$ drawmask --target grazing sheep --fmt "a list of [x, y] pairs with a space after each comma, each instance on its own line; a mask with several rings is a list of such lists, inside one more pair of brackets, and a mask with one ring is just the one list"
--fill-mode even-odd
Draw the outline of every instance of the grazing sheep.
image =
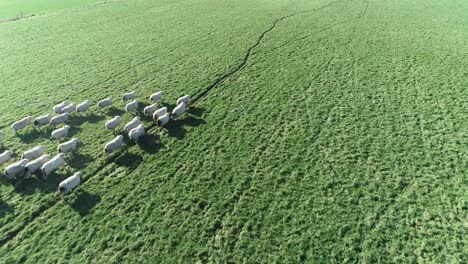
[[98, 108], [103, 108], [108, 106], [112, 104], [112, 98], [110, 97], [107, 98], [102, 100], [98, 102]]
[[105, 124], [106, 129], [113, 130], [118, 126], [120, 125], [121, 121], [121, 120], [120, 116], [115, 116], [115, 117], [107, 121]]
[[122, 101], [125, 102], [132, 99], [136, 98], [136, 93], [135, 91], [131, 91], [133, 92], [125, 93], [122, 97]]
[[14, 153], [10, 150], [8, 150], [4, 151], [1, 155], [0, 153], [0, 165], [1, 165], [5, 163], [10, 160], [13, 154]]
[[140, 117], [134, 117], [133, 119], [124, 126], [124, 129], [127, 133], [141, 124]]
[[44, 152], [44, 148], [42, 146], [38, 146], [36, 147], [24, 152], [22, 156], [22, 159], [25, 159], [32, 160], [41, 156]]
[[63, 113], [62, 110], [64, 107], [68, 105], [68, 100], [67, 102], [66, 100], [58, 104], [53, 107], [54, 112], [58, 114], [62, 114]]
[[54, 171], [60, 167], [66, 164], [66, 162], [64, 158], [66, 154], [60, 153], [45, 163], [41, 166], [41, 171], [43, 175], [44, 180], [46, 180], [49, 175]]
[[76, 109], [76, 105], [77, 107], [76, 103], [72, 103], [62, 108], [62, 113], [71, 113], [75, 111]]
[[34, 160], [27, 163], [24, 168], [25, 178], [29, 178], [30, 176], [31, 175], [41, 168], [44, 164], [50, 160], [50, 155], [46, 154], [45, 154]]
[[12, 124], [11, 126], [14, 132], [15, 133], [20, 130], [31, 124], [32, 124], [33, 120], [31, 116], [28, 116]]
[[105, 155], [109, 155], [109, 154], [117, 149], [122, 147], [124, 142], [123, 141], [124, 137], [121, 135], [119, 135], [112, 140], [105, 144], [104, 152], [107, 154]]
[[177, 107], [173, 109], [172, 114], [173, 118], [176, 118], [184, 113], [186, 109], [186, 103], [182, 102], [177, 106]]
[[163, 107], [155, 111], [153, 115], [153, 119], [156, 120], [160, 117], [166, 114], [167, 112], [167, 107]]
[[63, 198], [63, 196], [71, 191], [71, 190], [79, 185], [81, 181], [80, 176], [81, 178], [81, 172], [76, 172], [76, 173], [66, 179], [61, 182], [60, 182], [58, 190]]
[[177, 99], [177, 103], [175, 104], [180, 105], [181, 102], [185, 102], [183, 103], [188, 104], [190, 100], [190, 96], [188, 95], [186, 95]]
[[61, 114], [51, 118], [50, 123], [51, 126], [54, 127], [57, 125], [62, 124], [66, 122], [68, 122], [70, 113], [64, 113], [62, 114]]
[[64, 154], [74, 151], [77, 147], [79, 143], [81, 143], [77, 138], [74, 138], [70, 140], [59, 145], [57, 149], [59, 153], [66, 153]]
[[65, 125], [64, 127], [57, 129], [53, 131], [52, 131], [51, 135], [51, 139], [59, 139], [63, 137], [67, 137], [68, 132], [70, 127], [69, 125]]
[[38, 117], [34, 120], [34, 126], [42, 126], [49, 123], [52, 117], [51, 113], [46, 115]]
[[157, 104], [152, 104], [150, 105], [145, 107], [143, 111], [144, 115], [152, 116], [157, 109]]
[[11, 179], [15, 179], [17, 175], [18, 176], [22, 176], [24, 172], [24, 168], [26, 164], [27, 164], [29, 160], [27, 159], [23, 159], [19, 161], [12, 164], [5, 168], [5, 169], [4, 173], [7, 178]]
[[151, 97], [149, 98], [151, 102], [152, 101], [155, 102], [161, 100], [163, 95], [163, 93], [164, 92], [160, 91], [155, 93], [149, 96]]
[[133, 129], [129, 132], [129, 138], [138, 142], [139, 138], [145, 134], [145, 130], [143, 125], [141, 123], [139, 126]]
[[85, 100], [85, 101], [81, 103], [76, 106], [76, 110], [79, 114], [80, 113], [87, 111], [89, 109], [90, 105], [91, 102], [89, 100]]
[[158, 117], [157, 121], [157, 125], [161, 127], [163, 127], [168, 123], [170, 118], [168, 113], [167, 113], [163, 115], [159, 117]]
[[137, 100], [133, 100], [133, 101], [127, 104], [126, 103], [125, 110], [128, 112], [135, 112], [137, 110], [138, 106], [138, 102]]

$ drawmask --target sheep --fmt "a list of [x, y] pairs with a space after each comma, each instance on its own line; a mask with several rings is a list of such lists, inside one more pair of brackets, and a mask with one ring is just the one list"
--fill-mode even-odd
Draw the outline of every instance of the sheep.
[[17, 175], [18, 176], [22, 176], [23, 172], [24, 174], [24, 169], [25, 165], [30, 161], [27, 159], [23, 159], [19, 161], [12, 164], [5, 168], [5, 169], [4, 173], [7, 178], [11, 179], [15, 179]]
[[103, 108], [108, 106], [112, 104], [112, 98], [110, 97], [107, 98], [102, 100], [98, 102], [98, 108]]
[[7, 162], [12, 158], [13, 152], [11, 150], [7, 150], [5, 151], [1, 154], [0, 155], [0, 165], [1, 165]]
[[183, 103], [188, 104], [190, 100], [190, 96], [188, 95], [186, 95], [177, 99], [177, 103], [175, 104], [180, 105], [181, 102], [185, 102]]
[[46, 115], [38, 117], [34, 120], [34, 126], [38, 126], [36, 127], [42, 126], [49, 123], [52, 117], [51, 113]]
[[177, 106], [177, 107], [173, 109], [172, 114], [173, 118], [176, 118], [184, 113], [186, 108], [186, 103], [182, 102]]
[[119, 135], [112, 140], [105, 144], [104, 152], [108, 155], [112, 152], [121, 147], [122, 147], [124, 142], [123, 141], [124, 137], [121, 135]]
[[66, 162], [64, 158], [66, 154], [60, 153], [45, 163], [41, 166], [41, 171], [43, 175], [44, 180], [46, 180], [49, 175], [54, 171], [60, 167], [66, 164]]
[[42, 146], [38, 146], [34, 148], [24, 152], [22, 156], [22, 159], [26, 159], [31, 160], [40, 157], [44, 152], [44, 148]]
[[122, 101], [125, 102], [132, 99], [136, 98], [136, 93], [135, 91], [131, 91], [133, 92], [125, 93], [122, 97]]
[[160, 91], [155, 93], [149, 96], [151, 97], [149, 98], [151, 102], [152, 101], [155, 102], [161, 100], [163, 95], [163, 93], [164, 92]]
[[41, 168], [44, 164], [50, 160], [50, 155], [46, 154], [45, 154], [34, 160], [27, 163], [24, 168], [25, 178], [29, 178], [30, 176], [31, 175]]
[[65, 194], [69, 193], [71, 190], [75, 188], [80, 184], [81, 180], [81, 172], [76, 172], [76, 173], [59, 183], [58, 191], [59, 191], [62, 197], [63, 198]]
[[70, 127], [69, 125], [66, 125], [61, 128], [57, 129], [53, 131], [52, 131], [51, 135], [51, 139], [59, 139], [63, 137], [67, 137], [68, 132]]
[[56, 114], [61, 114], [63, 113], [62, 110], [64, 107], [68, 105], [68, 103], [66, 100], [54, 106], [53, 109]]
[[145, 107], [143, 111], [144, 116], [145, 115], [152, 116], [157, 109], [157, 104], [152, 104], [150, 105]]
[[158, 117], [157, 121], [157, 125], [161, 127], [165, 126], [169, 121], [170, 117], [169, 119], [169, 114], [167, 113], [163, 115], [159, 117]]
[[167, 112], [167, 107], [163, 107], [155, 111], [153, 115], [153, 119], [156, 120], [160, 117], [166, 114]]
[[79, 114], [80, 113], [87, 111], [89, 109], [90, 105], [91, 102], [89, 100], [85, 100], [85, 101], [81, 103], [76, 106], [76, 110]]
[[138, 102], [137, 100], [133, 100], [133, 101], [127, 104], [126, 103], [125, 110], [128, 112], [135, 112], [137, 110], [138, 106]]
[[76, 138], [74, 138], [70, 140], [59, 145], [57, 149], [59, 153], [68, 153], [74, 151], [77, 147], [79, 143], [82, 143]]
[[121, 120], [120, 116], [115, 116], [115, 117], [107, 121], [105, 124], [106, 129], [113, 130], [115, 130], [116, 127], [120, 125], [121, 121]]
[[62, 113], [71, 113], [75, 111], [77, 106], [76, 103], [72, 103], [62, 108]]
[[138, 142], [140, 137], [144, 135], [145, 134], [145, 130], [143, 125], [141, 123], [139, 126], [133, 129], [129, 132], [129, 138]]
[[128, 132], [127, 133], [141, 124], [140, 117], [134, 117], [133, 119], [124, 126], [124, 131]]
[[20, 130], [31, 124], [32, 124], [33, 120], [31, 116], [28, 116], [18, 121], [13, 123], [11, 126], [14, 132], [15, 133]]
[[66, 122], [68, 122], [70, 113], [64, 113], [62, 114], [61, 114], [51, 118], [50, 123], [51, 126], [54, 127], [57, 125], [62, 124]]

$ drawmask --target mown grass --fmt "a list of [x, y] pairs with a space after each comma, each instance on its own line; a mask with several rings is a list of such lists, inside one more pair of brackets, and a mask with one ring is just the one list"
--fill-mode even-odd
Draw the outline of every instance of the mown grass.
[[[27, 114], [50, 112], [52, 105], [64, 99], [79, 101], [89, 97], [95, 100], [111, 95], [116, 97], [125, 91], [136, 90], [142, 97], [161, 89], [166, 92], [165, 103], [171, 105], [182, 94], [198, 95], [217, 78], [241, 63], [246, 52], [275, 19], [301, 11], [310, 10], [279, 22], [261, 41], [242, 68], [190, 109], [186, 115], [163, 130], [153, 128], [141, 147], [133, 145], [107, 162], [101, 148], [113, 135], [103, 127], [104, 120], [121, 113], [122, 105], [100, 112], [94, 109], [88, 116], [72, 118], [72, 133], [84, 142], [77, 155], [70, 158], [70, 166], [46, 182], [35, 178], [20, 183], [2, 180], [0, 202], [0, 240], [4, 240], [0, 255], [5, 262], [197, 262], [431, 262], [465, 262], [467, 145], [466, 101], [468, 81], [464, 66], [468, 47], [464, 44], [467, 6], [463, 1], [355, 1], [330, 2], [244, 1], [168, 1], [155, 3], [147, 1], [119, 1], [97, 7], [83, 7], [55, 12], [50, 16], [0, 25], [0, 49], [7, 59], [0, 66], [0, 97], [1, 127]], [[49, 133], [26, 130], [16, 137], [7, 129], [6, 146], [19, 152], [38, 144], [45, 144], [50, 152], [55, 152], [56, 143], [45, 138]], [[62, 203], [55, 189], [59, 181], [76, 170], [83, 170], [85, 183]], [[123, 114], [125, 122], [132, 117], [128, 114]]]

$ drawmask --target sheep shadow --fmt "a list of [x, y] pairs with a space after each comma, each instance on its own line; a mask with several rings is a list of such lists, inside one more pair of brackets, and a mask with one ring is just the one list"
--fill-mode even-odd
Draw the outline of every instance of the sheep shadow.
[[74, 126], [70, 126], [67, 136], [68, 137], [70, 137], [77, 134], [82, 131], [82, 128], [72, 125]]
[[84, 114], [74, 115], [70, 117], [70, 125], [76, 126], [80, 126], [85, 123], [92, 123], [92, 124], [101, 122], [102, 121], [106, 118], [105, 117], [101, 115], [96, 115], [95, 113], [85, 114], [87, 113]]
[[149, 154], [154, 154], [160, 149], [164, 147], [159, 138], [159, 136], [156, 136], [152, 134], [146, 134], [139, 138], [138, 146], [144, 151]]
[[17, 132], [16, 135], [23, 143], [28, 144], [32, 143], [39, 139], [40, 138], [45, 138], [47, 139], [50, 134], [46, 132], [50, 130], [40, 130], [36, 128], [32, 128], [34, 129], [30, 129], [24, 133], [21, 133], [21, 131]]
[[121, 156], [120, 156], [114, 160], [114, 163], [119, 166], [121, 167], [125, 167], [131, 170], [133, 170], [137, 168], [142, 162], [143, 160], [141, 156], [137, 155], [128, 152]]
[[80, 152], [75, 152], [70, 155], [70, 156], [66, 158], [67, 163], [71, 168], [78, 169], [86, 167], [86, 165], [94, 161], [93, 157], [91, 155], [79, 153]]
[[13, 207], [2, 200], [0, 200], [0, 218], [2, 218], [6, 215], [14, 211], [14, 209]]
[[205, 110], [205, 108], [199, 107], [193, 106], [195, 107], [190, 107], [188, 110], [188, 112], [192, 115], [197, 117], [201, 117], [203, 113]]
[[17, 179], [16, 182], [12, 182], [15, 191], [21, 195], [31, 195], [39, 192], [44, 193], [50, 193], [57, 192], [59, 183], [64, 179], [63, 175], [59, 175], [55, 174], [48, 176], [47, 180], [43, 180], [42, 175], [40, 171], [38, 171], [29, 178], [27, 179]]
[[206, 124], [206, 121], [200, 118], [197, 118], [193, 116], [188, 116], [182, 119], [171, 120], [165, 127], [169, 136], [180, 140], [184, 138], [186, 134], [187, 130], [184, 128], [187, 126], [193, 127], [197, 127]]
[[126, 114], [126, 111], [122, 109], [117, 108], [113, 106], [109, 108], [107, 108], [106, 115], [113, 116], [122, 116], [125, 112]]
[[83, 217], [87, 215], [101, 200], [100, 196], [96, 194], [92, 194], [82, 189], [76, 191], [76, 198], [74, 199], [69, 203], [68, 203], [70, 207]]

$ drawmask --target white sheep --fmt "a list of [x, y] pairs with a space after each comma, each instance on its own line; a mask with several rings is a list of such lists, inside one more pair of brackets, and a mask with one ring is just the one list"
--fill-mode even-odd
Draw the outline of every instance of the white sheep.
[[167, 112], [167, 107], [163, 107], [155, 111], [153, 115], [153, 119], [156, 120], [160, 117], [166, 114]]
[[29, 160], [27, 159], [23, 159], [19, 161], [12, 164], [5, 168], [5, 169], [4, 173], [7, 178], [11, 179], [15, 179], [17, 175], [18, 176], [22, 176], [24, 172], [24, 168], [26, 164], [27, 164]]
[[70, 128], [70, 126], [68, 125], [66, 125], [61, 128], [57, 129], [53, 131], [52, 131], [51, 135], [51, 139], [59, 139], [63, 137], [67, 137], [68, 132]]
[[62, 124], [66, 122], [68, 122], [70, 113], [64, 113], [62, 114], [61, 114], [51, 118], [50, 123], [51, 126], [54, 127], [57, 125]]
[[75, 111], [77, 106], [76, 103], [72, 103], [62, 108], [62, 113], [71, 113]]
[[74, 138], [70, 140], [59, 145], [57, 149], [59, 153], [68, 153], [74, 151], [77, 147], [79, 143], [82, 143], [76, 138]]
[[79, 185], [81, 181], [81, 172], [76, 172], [76, 173], [62, 181], [59, 185], [58, 190], [63, 198], [64, 195], [68, 193]]
[[41, 171], [43, 175], [44, 180], [46, 180], [49, 175], [54, 171], [60, 167], [66, 164], [66, 162], [64, 158], [66, 154], [60, 153], [45, 163], [41, 166]]
[[50, 160], [50, 155], [46, 154], [45, 154], [34, 160], [27, 163], [24, 168], [25, 178], [29, 178], [30, 176], [31, 175], [41, 168], [44, 164]]
[[164, 92], [161, 91], [157, 92], [153, 94], [151, 94], [149, 99], [154, 102], [158, 101], [162, 99], [163, 93]]
[[0, 165], [1, 165], [7, 162], [12, 158], [13, 152], [11, 150], [7, 150], [5, 151], [1, 154], [0, 155]]
[[138, 142], [140, 137], [144, 135], [145, 134], [145, 130], [143, 125], [141, 123], [139, 126], [133, 129], [129, 132], [129, 138]]
[[105, 124], [106, 129], [113, 130], [118, 126], [120, 125], [121, 121], [121, 117], [119, 116], [115, 116], [115, 117], [107, 121]]
[[84, 112], [88, 110], [90, 106], [90, 100], [85, 100], [85, 101], [81, 103], [76, 106], [76, 110], [79, 114], [80, 113]]
[[137, 100], [133, 100], [133, 101], [127, 104], [126, 103], [125, 110], [128, 112], [135, 112], [138, 108], [139, 103], [138, 102]]
[[41, 156], [44, 152], [44, 148], [42, 146], [38, 146], [36, 147], [24, 152], [22, 156], [22, 159], [25, 159], [32, 160]]
[[66, 100], [58, 104], [53, 107], [54, 112], [58, 114], [62, 114], [63, 113], [62, 110], [64, 107], [68, 105], [68, 100], [67, 102]]
[[186, 95], [177, 99], [177, 103], [175, 104], [180, 105], [181, 102], [185, 102], [183, 103], [188, 104], [190, 100], [190, 96], [188, 95]]
[[124, 126], [124, 131], [128, 132], [127, 133], [141, 124], [140, 117], [136, 116], [138, 117], [135, 117], [129, 122]]
[[144, 115], [152, 116], [157, 109], [157, 104], [152, 104], [147, 106], [146, 106], [143, 111]]
[[125, 102], [132, 99], [136, 98], [136, 93], [135, 91], [131, 91], [133, 92], [125, 93], [122, 97], [122, 101]]
[[173, 118], [175, 118], [181, 115], [185, 112], [186, 108], [186, 103], [182, 102], [177, 106], [177, 107], [173, 109], [172, 114]]
[[34, 120], [34, 126], [42, 126], [49, 123], [52, 117], [51, 113], [46, 115], [38, 117]]
[[32, 124], [33, 120], [31, 116], [28, 116], [18, 121], [13, 123], [11, 126], [14, 132], [15, 133], [20, 130], [31, 124]]
[[108, 155], [112, 152], [119, 148], [123, 146], [124, 141], [122, 140], [125, 138], [121, 135], [119, 135], [112, 140], [105, 144], [104, 152]]
[[157, 121], [157, 125], [161, 127], [163, 127], [168, 123], [170, 118], [168, 113], [167, 113], [163, 115], [159, 117], [158, 117]]
[[112, 104], [112, 98], [110, 97], [107, 98], [102, 100], [98, 102], [98, 108], [103, 108], [108, 106]]

